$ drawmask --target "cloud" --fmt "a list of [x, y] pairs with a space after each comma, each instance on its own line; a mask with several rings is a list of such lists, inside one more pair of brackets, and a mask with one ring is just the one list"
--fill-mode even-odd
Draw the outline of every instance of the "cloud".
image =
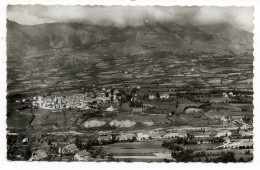
[[63, 6], [55, 5], [51, 6], [37, 5], [9, 5], [7, 9], [7, 18], [9, 19], [25, 25], [31, 25], [56, 22], [80, 22], [98, 25], [112, 25], [120, 27], [129, 26], [138, 26], [143, 25], [145, 21], [154, 22], [165, 22], [174, 21], [180, 23], [185, 23], [189, 22], [197, 25], [223, 22], [227, 22], [246, 30], [252, 32], [253, 26], [253, 9], [249, 7], [179, 7], [175, 6], [171, 7], [151, 6], [138, 7], [124, 6], [111, 6], [107, 7], [101, 6]]
[[253, 8], [247, 7], [225, 7], [224, 9], [220, 7], [202, 7], [194, 17], [197, 22], [203, 24], [210, 24], [223, 22], [227, 22], [239, 27], [250, 32], [252, 32], [253, 28]]

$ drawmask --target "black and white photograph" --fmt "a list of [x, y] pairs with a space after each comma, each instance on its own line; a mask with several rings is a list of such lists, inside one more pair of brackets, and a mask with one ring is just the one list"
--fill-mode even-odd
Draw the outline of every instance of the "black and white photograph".
[[145, 162], [177, 163], [181, 162], [220, 163], [251, 163], [254, 159], [254, 91], [253, 87], [254, 73], [254, 23], [254, 6], [248, 6], [130, 6], [114, 5], [110, 6], [100, 5], [23, 5], [15, 4], [6, 7], [6, 113], [6, 159], [11, 162], [23, 161], [30, 162]]

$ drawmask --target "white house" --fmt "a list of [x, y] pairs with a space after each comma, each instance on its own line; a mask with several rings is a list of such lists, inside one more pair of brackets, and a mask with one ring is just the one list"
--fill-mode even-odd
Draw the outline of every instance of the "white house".
[[22, 143], [28, 143], [29, 142], [28, 138], [23, 138]]
[[90, 159], [90, 153], [85, 150], [82, 150], [80, 151], [74, 155], [74, 160], [77, 161], [89, 161]]
[[172, 133], [166, 133], [168, 134], [164, 135], [164, 138], [172, 138], [178, 136], [179, 136], [179, 134], [175, 132], [170, 132]]
[[228, 137], [224, 137], [223, 140], [224, 140], [224, 144], [226, 144], [230, 143], [230, 138]]
[[155, 100], [156, 99], [155, 95], [149, 95], [148, 99], [149, 97], [149, 100]]
[[216, 137], [218, 137], [231, 136], [232, 134], [233, 133], [227, 130], [222, 130], [224, 131], [218, 131]]
[[162, 94], [160, 97], [160, 99], [169, 99], [169, 94]]
[[139, 132], [137, 135], [137, 140], [144, 140], [149, 139], [149, 134], [146, 134], [142, 132]]
[[121, 135], [120, 133], [119, 140], [120, 141], [132, 140], [135, 136], [135, 134], [133, 133], [122, 133]]
[[112, 106], [109, 107], [105, 110], [109, 112], [115, 111], [115, 108]]
[[34, 152], [33, 151], [32, 156], [29, 160], [30, 161], [40, 161], [45, 159], [46, 157], [47, 159], [47, 155], [44, 151], [40, 150], [38, 150]]

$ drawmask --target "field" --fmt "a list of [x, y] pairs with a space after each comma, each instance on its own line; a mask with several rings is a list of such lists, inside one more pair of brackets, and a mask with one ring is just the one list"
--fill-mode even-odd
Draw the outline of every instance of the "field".
[[9, 113], [8, 114], [7, 120], [6, 120], [8, 127], [12, 127], [21, 128], [27, 127], [30, 123], [31, 119], [32, 121], [33, 116], [28, 109], [21, 111], [16, 110], [19, 106], [16, 104], [9, 104], [8, 108], [9, 107], [13, 109], [10, 109]]
[[[170, 101], [169, 102], [165, 101], [164, 102], [160, 101], [154, 101], [144, 102], [155, 106], [154, 112], [157, 113], [167, 114], [171, 112], [176, 112], [181, 113], [183, 112], [185, 107], [188, 106], [198, 106], [202, 104], [200, 103], [195, 103], [192, 101], [188, 99], [177, 99], [179, 100]], [[179, 102], [178, 108], [175, 107], [177, 101]]]
[[134, 156], [141, 155], [153, 155], [153, 153], [158, 152], [167, 152], [171, 151], [167, 149], [162, 147], [162, 141], [143, 141], [139, 142], [131, 142], [117, 143], [109, 145], [106, 145], [102, 146], [104, 149], [114, 154], [115, 155], [136, 155]]
[[107, 151], [105, 152], [112, 153], [114, 158], [119, 161], [143, 161], [154, 162], [152, 161], [158, 162], [162, 162], [165, 158], [169, 158], [169, 156], [171, 152], [169, 149], [165, 148], [162, 147], [162, 141], [144, 141], [140, 142], [134, 142], [116, 143], [114, 144], [101, 146]]
[[34, 118], [31, 124], [31, 125], [36, 127], [40, 127], [44, 124], [45, 120], [49, 115], [51, 111], [50, 110], [42, 109], [35, 109], [34, 112], [35, 117]]
[[55, 111], [51, 112], [45, 120], [44, 123], [44, 125], [52, 125], [59, 126], [63, 126], [65, 122], [65, 119], [62, 112], [60, 111]]
[[182, 147], [184, 148], [191, 149], [195, 151], [197, 150], [202, 151], [207, 150], [205, 149], [210, 149], [223, 145], [222, 143], [210, 143], [208, 144], [202, 144], [188, 145], [183, 145]]

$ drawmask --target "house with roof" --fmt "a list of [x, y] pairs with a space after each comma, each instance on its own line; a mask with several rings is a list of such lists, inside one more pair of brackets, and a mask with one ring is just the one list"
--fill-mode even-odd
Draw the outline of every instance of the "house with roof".
[[156, 96], [154, 95], [149, 95], [148, 98], [150, 100], [155, 100], [156, 98]]
[[160, 99], [169, 99], [170, 95], [169, 97], [169, 94], [162, 94], [161, 96], [160, 94]]
[[150, 135], [146, 133], [142, 132], [138, 132], [140, 133], [137, 133], [137, 140], [144, 140], [149, 139]]
[[117, 110], [111, 105], [110, 107], [106, 108], [106, 111], [110, 112], [115, 111]]
[[45, 143], [37, 147], [37, 150], [39, 150], [43, 151], [47, 153], [49, 153], [51, 149], [51, 146], [49, 145], [47, 144], [49, 143]]
[[241, 130], [240, 129], [239, 134], [243, 137], [252, 137], [253, 135], [253, 131]]
[[229, 137], [225, 137], [223, 138], [224, 142], [222, 143], [226, 144], [230, 143], [230, 138]]
[[228, 130], [221, 130], [223, 131], [218, 131], [216, 135], [216, 137], [220, 137], [229, 136], [233, 135], [231, 134], [233, 133]]
[[243, 124], [240, 128], [241, 130], [245, 130], [249, 129], [248, 125], [247, 124]]
[[168, 138], [166, 139], [171, 138], [178, 137], [179, 135], [179, 133], [175, 132], [170, 132], [172, 133], [168, 133], [163, 136], [163, 138]]
[[46, 153], [44, 151], [40, 150], [37, 150], [33, 152], [32, 155], [32, 157], [28, 160], [31, 161], [39, 161], [46, 160], [47, 156], [48, 157]]
[[90, 153], [85, 150], [82, 150], [80, 151], [74, 155], [74, 160], [77, 161], [89, 161], [91, 157]]
[[136, 136], [134, 133], [122, 133], [118, 136], [118, 140], [121, 141], [133, 140]]
[[78, 149], [75, 144], [70, 144], [66, 146], [65, 146], [61, 149], [61, 153], [64, 154], [74, 154], [78, 152]]
[[98, 136], [97, 140], [99, 141], [97, 142], [103, 142], [103, 141], [107, 142], [112, 140], [112, 136], [110, 135], [104, 135], [102, 136]]
[[29, 141], [29, 139], [27, 138], [23, 138], [22, 141], [23, 144], [27, 144]]

